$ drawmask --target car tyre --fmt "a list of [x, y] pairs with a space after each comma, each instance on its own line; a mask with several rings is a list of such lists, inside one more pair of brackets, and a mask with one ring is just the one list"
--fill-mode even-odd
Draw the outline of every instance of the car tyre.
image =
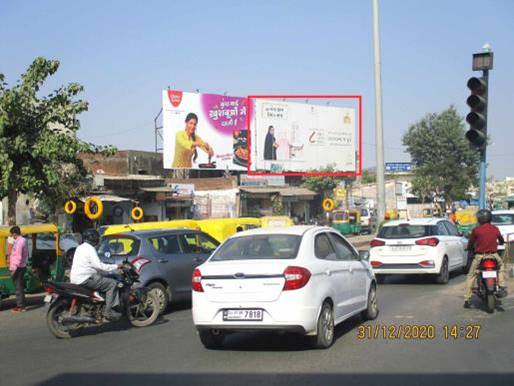
[[312, 337], [312, 343], [313, 347], [320, 349], [327, 349], [332, 345], [334, 340], [335, 324], [332, 305], [327, 301], [325, 301], [322, 306], [321, 309], [317, 324], [317, 335], [314, 337]]
[[375, 275], [376, 280], [378, 284], [383, 284], [385, 282], [386, 276], [384, 275]]
[[449, 280], [449, 276], [448, 259], [445, 257], [443, 260], [439, 274], [436, 275], [436, 283], [441, 284], [447, 284]]
[[198, 332], [201, 342], [205, 348], [210, 349], [216, 349], [221, 347], [223, 343], [225, 337], [224, 333], [218, 330], [199, 330]]
[[151, 294], [152, 293], [157, 299], [159, 303], [160, 313], [161, 314], [165, 312], [169, 304], [170, 298], [169, 294], [166, 287], [161, 283], [157, 282], [151, 282], [147, 287], [147, 288]]
[[368, 294], [367, 309], [361, 312], [362, 319], [367, 320], [373, 320], [377, 318], [379, 313], [378, 305], [377, 303], [376, 284], [372, 283]]

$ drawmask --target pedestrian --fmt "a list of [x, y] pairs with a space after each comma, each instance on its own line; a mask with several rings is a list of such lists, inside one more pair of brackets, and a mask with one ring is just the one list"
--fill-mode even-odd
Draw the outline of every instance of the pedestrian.
[[21, 234], [21, 229], [17, 226], [13, 226], [10, 230], [11, 237], [14, 239], [12, 250], [9, 257], [9, 267], [16, 290], [16, 306], [12, 311], [13, 313], [24, 312], [25, 310], [25, 282], [24, 277], [26, 270], [26, 265], [28, 257], [28, 248], [26, 239]]

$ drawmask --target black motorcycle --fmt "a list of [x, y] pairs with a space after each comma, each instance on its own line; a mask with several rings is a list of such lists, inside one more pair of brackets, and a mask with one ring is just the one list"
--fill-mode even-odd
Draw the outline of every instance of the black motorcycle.
[[[99, 325], [109, 321], [104, 318], [105, 302], [104, 295], [76, 284], [47, 282], [43, 284], [47, 294], [45, 300], [49, 305], [46, 318], [48, 327], [51, 333], [58, 338], [69, 338], [82, 328], [94, 325]], [[120, 298], [119, 310], [129, 321], [134, 327], [144, 327], [153, 324], [159, 316], [159, 301], [154, 295], [143, 288], [133, 288], [134, 283], [138, 282], [139, 275], [129, 262], [125, 261], [120, 270], [120, 274], [113, 276], [118, 280], [119, 300]]]
[[498, 297], [500, 297], [500, 292], [498, 284], [499, 267], [497, 261], [493, 259], [485, 259], [480, 262], [476, 275], [477, 286], [472, 290], [484, 303], [488, 313], [493, 313], [496, 307], [499, 303]]

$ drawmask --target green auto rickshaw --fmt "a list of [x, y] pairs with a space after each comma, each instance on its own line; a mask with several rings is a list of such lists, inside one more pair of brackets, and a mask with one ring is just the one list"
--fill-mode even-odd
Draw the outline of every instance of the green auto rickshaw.
[[[39, 291], [42, 287], [42, 282], [47, 280], [58, 281], [62, 281], [64, 276], [64, 259], [63, 252], [59, 247], [59, 232], [56, 224], [37, 224], [33, 225], [20, 226], [22, 236], [26, 238], [29, 251], [29, 255], [25, 277], [25, 289], [26, 293], [33, 293]], [[15, 294], [15, 287], [9, 269], [9, 263], [8, 259], [12, 246], [9, 242], [10, 232], [10, 226], [0, 226], [0, 300]]]
[[356, 210], [337, 210], [332, 212], [332, 227], [340, 232], [341, 234], [346, 235], [352, 234], [357, 235], [361, 233], [361, 216], [360, 211]]

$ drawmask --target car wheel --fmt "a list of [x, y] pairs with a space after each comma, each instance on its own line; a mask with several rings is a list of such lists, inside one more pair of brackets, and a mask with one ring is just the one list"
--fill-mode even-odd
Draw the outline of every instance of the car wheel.
[[437, 274], [436, 278], [436, 282], [439, 284], [447, 284], [449, 280], [449, 276], [448, 261], [446, 257], [443, 260], [439, 274]]
[[325, 301], [322, 306], [321, 309], [317, 324], [317, 335], [313, 339], [313, 347], [318, 348], [324, 349], [328, 348], [333, 344], [334, 338], [335, 325], [332, 306], [328, 301]]
[[383, 284], [385, 282], [386, 276], [387, 275], [375, 275], [376, 280], [378, 284]]
[[170, 297], [166, 288], [164, 285], [158, 282], [152, 282], [154, 283], [150, 283], [147, 287], [149, 291], [158, 300], [160, 312], [162, 314], [167, 309], [170, 299]]
[[376, 284], [372, 283], [369, 291], [367, 305], [367, 309], [362, 312], [361, 315], [364, 320], [372, 320], [376, 319], [379, 313], [378, 305], [377, 303]]
[[200, 339], [201, 343], [203, 344], [205, 348], [210, 349], [215, 349], [221, 347], [223, 343], [225, 337], [224, 333], [218, 330], [199, 330], [198, 332]]

